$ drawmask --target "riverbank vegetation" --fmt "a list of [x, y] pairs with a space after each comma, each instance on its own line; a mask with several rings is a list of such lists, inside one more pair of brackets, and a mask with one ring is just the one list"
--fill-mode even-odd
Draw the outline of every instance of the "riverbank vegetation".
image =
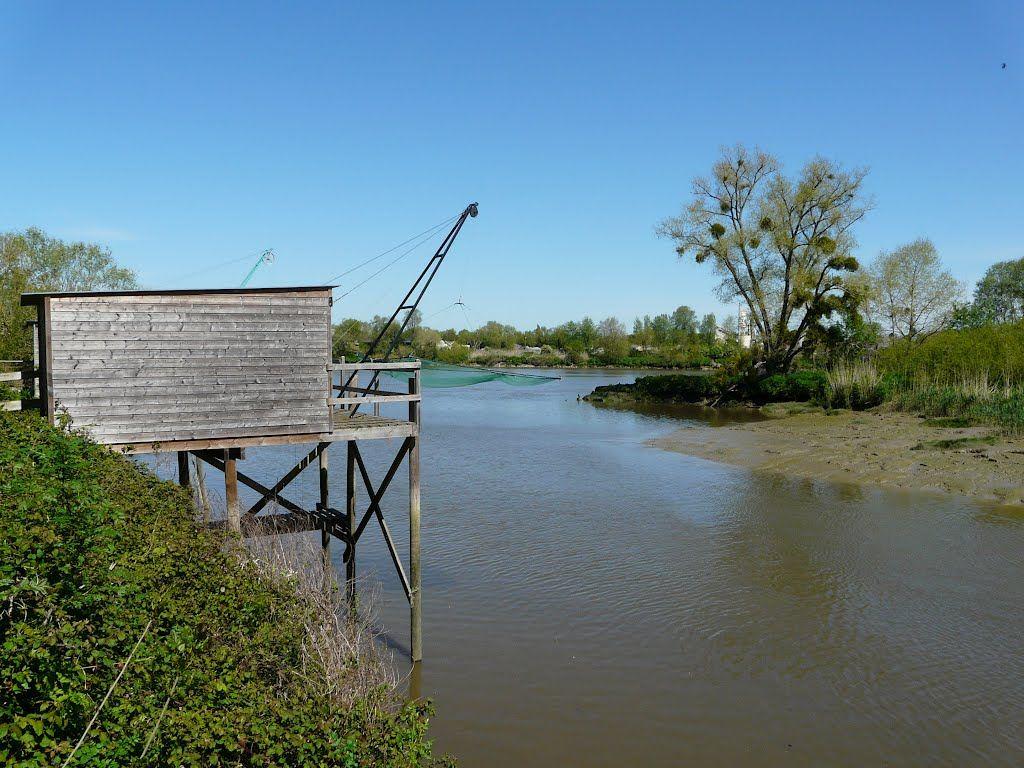
[[[397, 352], [449, 363], [487, 366], [580, 367], [609, 366], [617, 367], [696, 369], [718, 365], [738, 348], [735, 317], [727, 317], [720, 326], [712, 313], [699, 318], [692, 308], [684, 305], [671, 312], [635, 318], [631, 331], [617, 318], [612, 317], [596, 322], [589, 316], [551, 328], [538, 326], [530, 330], [521, 330], [492, 320], [475, 329], [435, 329], [426, 326], [419, 314], [415, 313]], [[388, 319], [378, 315], [368, 322], [354, 318], [345, 319], [334, 327], [334, 356], [360, 357]]]
[[678, 255], [711, 265], [722, 279], [717, 292], [723, 301], [737, 300], [746, 306], [751, 342], [749, 349], [733, 349], [710, 376], [641, 377], [635, 384], [598, 388], [588, 400], [609, 403], [637, 400], [670, 400], [713, 405], [743, 403], [758, 405], [793, 400], [830, 408], [866, 409], [878, 406], [967, 423], [995, 424], [1012, 433], [1024, 432], [1024, 259], [994, 263], [976, 286], [972, 300], [965, 302], [963, 285], [943, 266], [935, 245], [924, 237], [880, 254], [865, 270], [854, 256], [854, 227], [872, 206], [861, 194], [864, 171], [848, 171], [829, 161], [814, 158], [795, 178], [787, 178], [771, 155], [738, 147], [726, 150], [709, 177], [696, 178], [692, 200], [680, 216], [663, 221], [660, 232], [674, 241]]
[[866, 409], [879, 406], [932, 417], [958, 418], [967, 423], [997, 424], [1013, 434], [1024, 433], [1024, 321], [997, 326], [945, 330], [917, 344], [909, 340], [894, 343], [860, 359], [838, 361], [826, 368], [805, 367], [782, 374], [759, 376], [753, 368], [734, 374], [725, 370], [707, 375], [668, 375], [640, 377], [635, 383], [599, 387], [586, 398], [592, 402], [621, 405], [631, 400], [681, 402], [715, 405], [745, 403], [756, 405], [783, 402], [808, 402], [826, 408]]
[[235, 539], [197, 525], [189, 495], [80, 435], [50, 427], [35, 414], [0, 414], [0, 763], [27, 768], [60, 765], [148, 766], [422, 766], [432, 761], [427, 732], [429, 705], [398, 701], [394, 680], [347, 621], [339, 623], [332, 592], [303, 577], [301, 568], [278, 569], [264, 551], [246, 549]]

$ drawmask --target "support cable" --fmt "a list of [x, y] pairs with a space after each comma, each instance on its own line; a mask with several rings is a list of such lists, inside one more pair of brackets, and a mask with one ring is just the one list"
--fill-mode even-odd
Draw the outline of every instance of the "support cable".
[[439, 230], [459, 218], [460, 214], [456, 214], [412, 237], [344, 271], [325, 280], [323, 284], [328, 284], [345, 276], [383, 257], [424, 236], [429, 236], [434, 234]]
[[[478, 206], [475, 202], [470, 204], [458, 215], [454, 224], [393, 313], [371, 342], [363, 355], [361, 362], [386, 361], [401, 342], [404, 333], [431, 283], [467, 219], [478, 215]], [[375, 371], [366, 389], [373, 389], [380, 375], [380, 371]], [[350, 387], [357, 373], [354, 371], [344, 385], [343, 391]], [[396, 329], [391, 340], [386, 340], [387, 334], [393, 327]], [[349, 411], [354, 414], [361, 404], [354, 404]], [[402, 320], [398, 321], [399, 316], [404, 310], [406, 314]], [[383, 352], [377, 353], [382, 346]]]
[[337, 296], [335, 300], [339, 300], [349, 295], [390, 268], [426, 243], [436, 234], [435, 230], [431, 232], [391, 261], [386, 264], [347, 290]]

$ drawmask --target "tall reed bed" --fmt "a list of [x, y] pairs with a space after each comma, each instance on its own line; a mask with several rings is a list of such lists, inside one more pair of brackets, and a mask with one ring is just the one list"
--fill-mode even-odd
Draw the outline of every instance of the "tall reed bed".
[[981, 423], [997, 424], [1014, 433], [1024, 433], [1024, 384], [1008, 373], [996, 377], [983, 370], [948, 372], [937, 375], [918, 370], [913, 376], [902, 372], [881, 373], [873, 362], [852, 361], [839, 364], [827, 372], [828, 386], [826, 397], [829, 406], [861, 409], [883, 404], [898, 410], [938, 417], [960, 417]]
[[1024, 384], [1014, 382], [1008, 377], [994, 378], [983, 371], [942, 378], [919, 376], [909, 380], [898, 381], [886, 391], [886, 402], [897, 409], [930, 416], [961, 417], [981, 423], [995, 423], [1016, 434], [1024, 433]]
[[961, 417], [980, 422], [997, 424], [1014, 433], [1024, 433], [1024, 322], [941, 332], [920, 342], [899, 341], [879, 351], [871, 361], [852, 361], [841, 363], [828, 372], [827, 403], [833, 407], [864, 408], [884, 403], [892, 408], [932, 416]]
[[840, 407], [860, 409], [878, 405], [883, 399], [881, 376], [873, 363], [862, 361], [843, 361], [827, 371], [827, 389], [826, 398], [830, 407]]

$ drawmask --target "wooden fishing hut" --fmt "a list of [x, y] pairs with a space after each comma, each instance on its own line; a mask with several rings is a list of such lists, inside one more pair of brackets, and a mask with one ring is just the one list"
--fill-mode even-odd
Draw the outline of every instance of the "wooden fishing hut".
[[[331, 286], [285, 288], [41, 293], [23, 294], [22, 304], [37, 309], [35, 369], [27, 376], [38, 380], [38, 409], [52, 424], [65, 419], [100, 443], [128, 454], [176, 452], [180, 484], [190, 486], [189, 453], [224, 473], [228, 527], [241, 533], [255, 529], [285, 533], [320, 530], [325, 557], [332, 537], [343, 542], [348, 594], [355, 596], [356, 545], [372, 518], [377, 521], [410, 604], [411, 657], [415, 661], [422, 659], [420, 548], [420, 362], [350, 363], [332, 361]], [[278, 480], [264, 483], [237, 469], [248, 447], [309, 443], [312, 450]], [[404, 461], [408, 468], [409, 532], [408, 577], [385, 520], [380, 503]], [[396, 454], [379, 485], [374, 487], [359, 448], [360, 440], [400, 439]], [[346, 445], [346, 496], [342, 509], [331, 506], [328, 483], [328, 451], [336, 442]], [[310, 510], [284, 496], [285, 490], [309, 465], [319, 468], [319, 502]], [[381, 391], [376, 383], [381, 370], [403, 370], [408, 376], [408, 391]], [[408, 418], [383, 417], [365, 410], [383, 403], [407, 403]], [[258, 501], [242, 511], [238, 493], [239, 482], [258, 493]], [[360, 516], [356, 504], [357, 472], [370, 500]], [[369, 377], [360, 388], [360, 373]]]

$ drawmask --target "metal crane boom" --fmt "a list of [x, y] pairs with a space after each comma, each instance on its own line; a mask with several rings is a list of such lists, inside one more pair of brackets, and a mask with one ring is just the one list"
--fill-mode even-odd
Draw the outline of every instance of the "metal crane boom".
[[[399, 305], [365, 351], [361, 362], [376, 361], [387, 361], [401, 341], [402, 336], [426, 291], [444, 260], [467, 218], [478, 216], [478, 204], [474, 202], [466, 207], [413, 284]], [[397, 332], [387, 345], [383, 353], [375, 357], [375, 353], [382, 345], [389, 330], [396, 322], [399, 315], [403, 311], [407, 312]]]
[[[401, 302], [367, 348], [360, 362], [381, 362], [388, 361], [391, 355], [401, 342], [402, 336], [425, 293], [452, 246], [467, 218], [478, 216], [478, 204], [474, 202], [468, 205], [460, 215], [434, 254], [427, 263]], [[389, 330], [396, 324], [399, 316], [404, 310], [406, 313], [393, 337], [385, 345], [385, 339]], [[371, 381], [366, 385], [366, 389], [373, 389], [380, 375], [379, 371], [374, 373]], [[350, 387], [357, 373], [353, 373], [345, 384]], [[384, 349], [383, 353], [375, 356], [380, 347]], [[357, 404], [352, 411], [359, 409]]]

